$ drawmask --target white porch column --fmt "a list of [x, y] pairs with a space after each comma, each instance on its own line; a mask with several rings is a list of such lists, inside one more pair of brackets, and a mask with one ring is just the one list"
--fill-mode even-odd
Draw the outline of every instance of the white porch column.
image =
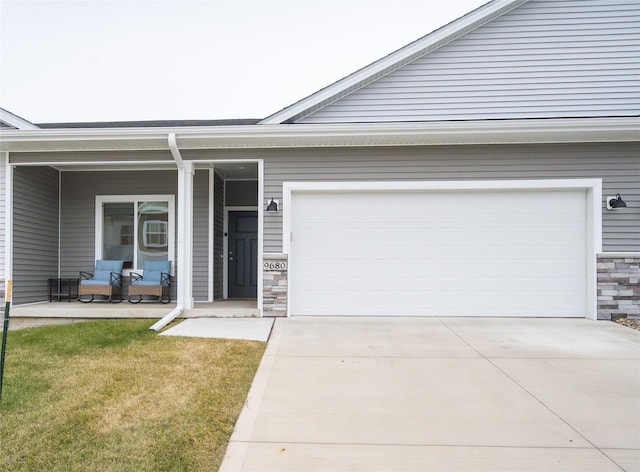
[[178, 224], [177, 233], [177, 306], [181, 306], [185, 309], [193, 309], [192, 279], [193, 253], [193, 183], [194, 169], [193, 162], [189, 161], [183, 161], [183, 165], [178, 168], [178, 211], [177, 220]]
[[0, 166], [2, 166], [2, 170], [0, 174], [4, 174], [3, 176], [5, 184], [5, 193], [0, 198], [2, 201], [4, 217], [0, 224], [0, 249], [3, 253], [2, 255], [3, 265], [0, 269], [0, 279], [5, 283], [12, 278], [13, 272], [13, 256], [12, 252], [13, 232], [13, 226], [12, 222], [13, 214], [13, 168], [9, 163], [9, 153], [4, 152], [0, 154]]

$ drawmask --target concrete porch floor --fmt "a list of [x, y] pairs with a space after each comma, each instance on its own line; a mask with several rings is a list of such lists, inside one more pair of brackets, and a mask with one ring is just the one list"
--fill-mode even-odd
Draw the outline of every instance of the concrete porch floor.
[[[10, 310], [10, 329], [39, 326], [54, 323], [73, 322], [94, 319], [109, 319], [138, 318], [159, 319], [170, 313], [176, 307], [176, 303], [163, 304], [157, 303], [148, 303], [132, 304], [125, 301], [116, 304], [102, 302], [82, 303], [75, 301], [48, 302], [26, 305], [12, 306]], [[184, 311], [178, 318], [259, 317], [259, 312], [256, 299], [242, 299], [238, 300], [222, 300], [209, 303], [196, 303], [193, 309]]]

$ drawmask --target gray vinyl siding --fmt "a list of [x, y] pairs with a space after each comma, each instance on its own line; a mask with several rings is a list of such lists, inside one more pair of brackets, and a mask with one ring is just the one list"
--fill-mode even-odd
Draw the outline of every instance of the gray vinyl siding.
[[[528, 179], [603, 178], [603, 247], [605, 251], [640, 251], [640, 161], [637, 143], [625, 144], [571, 144], [468, 146], [449, 146], [349, 149], [313, 149], [298, 151], [271, 151], [265, 156], [265, 198], [282, 199], [282, 182], [287, 181], [362, 181], [417, 180], [481, 180]], [[264, 213], [264, 252], [282, 252], [282, 213]], [[628, 205], [627, 209], [613, 212], [604, 209], [604, 197], [620, 193]]]
[[194, 300], [199, 301], [208, 301], [208, 297], [209, 273], [208, 269], [209, 261], [209, 170], [196, 170], [193, 183], [193, 196], [194, 200], [193, 217], [193, 260], [192, 273], [193, 295]]
[[637, 0], [532, 0], [475, 30], [297, 121], [303, 123], [408, 121], [629, 116], [639, 115], [640, 110], [640, 4]]
[[[113, 172], [109, 171], [87, 172], [63, 172], [62, 176], [61, 237], [61, 273], [63, 277], [77, 277], [79, 271], [89, 271], [95, 266], [95, 200], [97, 195], [127, 195], [168, 194], [177, 195], [177, 171], [173, 171], [139, 171]], [[176, 298], [175, 279], [172, 285], [172, 299]], [[173, 261], [174, 271], [180, 261]]]
[[214, 176], [214, 263], [214, 300], [224, 299], [224, 268], [223, 264], [224, 244], [224, 195], [225, 182], [219, 174], [215, 173]]
[[48, 300], [48, 288], [47, 279], [58, 276], [59, 187], [58, 170], [46, 167], [24, 167], [14, 169], [13, 180], [13, 241], [14, 279], [13, 302], [19, 304]]

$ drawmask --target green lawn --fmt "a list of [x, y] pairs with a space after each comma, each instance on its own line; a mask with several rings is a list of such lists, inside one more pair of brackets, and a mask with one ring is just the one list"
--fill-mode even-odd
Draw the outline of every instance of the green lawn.
[[110, 320], [9, 331], [3, 393], [0, 408], [0, 470], [22, 471], [215, 471], [221, 463], [227, 444], [266, 345], [257, 342], [171, 337], [161, 337], [149, 330], [150, 320]]

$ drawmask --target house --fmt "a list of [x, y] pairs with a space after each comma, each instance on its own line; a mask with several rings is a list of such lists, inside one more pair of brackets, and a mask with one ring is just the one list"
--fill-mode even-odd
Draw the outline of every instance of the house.
[[[35, 126], [14, 116], [3, 115], [1, 181], [5, 186], [4, 277], [14, 279], [14, 304], [46, 300], [43, 280], [54, 275], [71, 276], [91, 267], [97, 258], [124, 258], [126, 271], [140, 269], [145, 258], [168, 258], [174, 262], [177, 307], [172, 317], [200, 301], [255, 297], [262, 315], [307, 315], [514, 316], [602, 318], [640, 315], [639, 265], [640, 261], [640, 64], [639, 45], [640, 5], [634, 0], [496, 0], [261, 121], [176, 123], [94, 123]], [[619, 194], [626, 208], [610, 207]]]

